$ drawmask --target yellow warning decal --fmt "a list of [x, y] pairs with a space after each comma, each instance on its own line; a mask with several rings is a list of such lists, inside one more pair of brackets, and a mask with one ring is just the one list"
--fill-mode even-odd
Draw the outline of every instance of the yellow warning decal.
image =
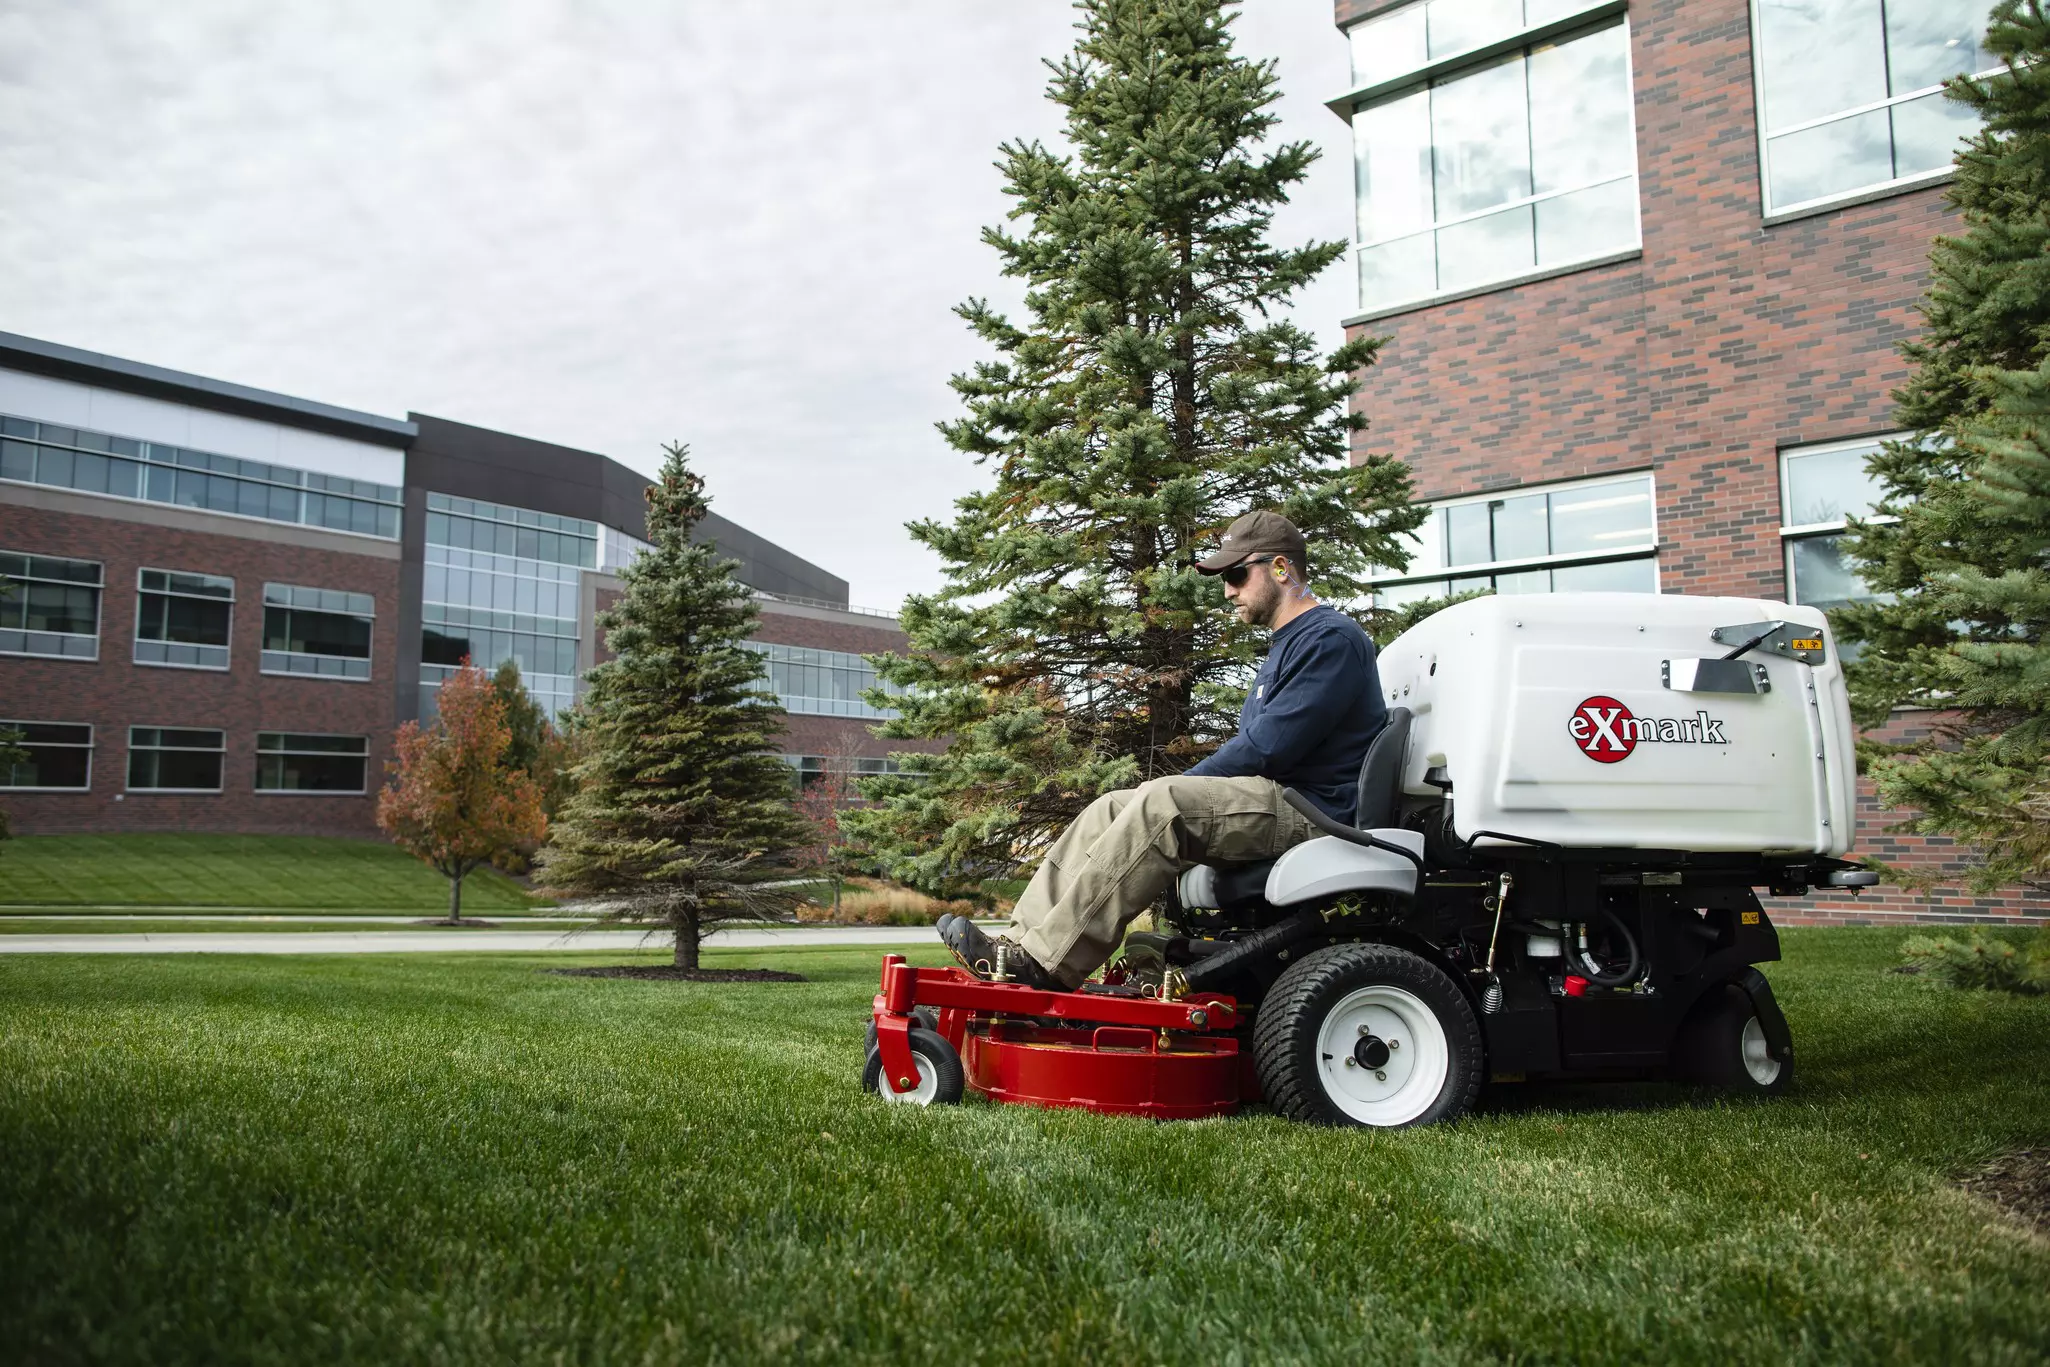
[[1745, 925], [1754, 925], [1760, 923], [1760, 913], [1756, 911], [1743, 911], [1740, 916], [1741, 923]]
[[1789, 642], [1791, 648], [1797, 650], [1819, 651], [1823, 649], [1824, 645], [1823, 641], [1819, 639], [1794, 639]]

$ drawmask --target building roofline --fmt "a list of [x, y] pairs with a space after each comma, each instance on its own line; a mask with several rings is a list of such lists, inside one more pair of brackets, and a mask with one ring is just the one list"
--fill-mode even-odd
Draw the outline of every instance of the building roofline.
[[408, 447], [418, 430], [414, 423], [222, 381], [0, 331], [0, 366], [142, 395], [387, 446]]

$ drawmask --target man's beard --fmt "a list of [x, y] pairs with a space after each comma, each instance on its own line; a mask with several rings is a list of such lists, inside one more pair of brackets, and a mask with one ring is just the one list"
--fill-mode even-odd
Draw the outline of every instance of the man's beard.
[[1281, 595], [1277, 586], [1269, 582], [1259, 593], [1243, 595], [1239, 604], [1243, 620], [1250, 625], [1270, 628], [1281, 604]]

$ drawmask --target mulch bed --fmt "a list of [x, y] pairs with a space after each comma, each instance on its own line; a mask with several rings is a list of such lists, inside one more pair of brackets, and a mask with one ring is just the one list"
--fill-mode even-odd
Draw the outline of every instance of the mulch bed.
[[1959, 1186], [1998, 1205], [2010, 1214], [2042, 1231], [2050, 1232], [2050, 1148], [2023, 1149], [2005, 1155], [1980, 1171], [1959, 1180]]
[[685, 969], [672, 966], [616, 966], [545, 970], [558, 975], [569, 976], [722, 983], [743, 982], [807, 982], [802, 975], [783, 971], [760, 969]]
[[450, 920], [444, 917], [415, 920], [416, 925], [471, 929], [493, 929], [500, 928], [498, 923], [465, 916], [460, 922]]

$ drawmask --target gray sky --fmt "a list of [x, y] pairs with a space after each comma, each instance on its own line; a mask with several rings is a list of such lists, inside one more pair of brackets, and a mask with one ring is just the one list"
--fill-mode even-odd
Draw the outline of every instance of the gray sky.
[[[0, 329], [380, 413], [425, 412], [603, 452], [650, 472], [666, 439], [689, 441], [721, 513], [850, 579], [855, 602], [890, 608], [939, 582], [937, 562], [901, 530], [907, 518], [944, 515], [980, 475], [931, 426], [959, 411], [945, 380], [985, 353], [949, 310], [969, 294], [1016, 300], [977, 233], [1009, 207], [990, 162], [1004, 138], [1058, 134], [1039, 61], [1071, 46], [1073, 16], [1064, 0], [710, 0], [628, 3], [293, 3], [288, 0], [0, 0]], [[1319, 103], [1345, 85], [1347, 53], [1327, 0], [1253, 0], [1237, 26], [1242, 51], [1281, 59], [1283, 136], [1315, 138], [1327, 152], [1277, 226], [1282, 240], [1346, 236], [1351, 213], [1346, 128]], [[1334, 346], [1352, 295], [1337, 266], [1297, 306], [1300, 323]]]

